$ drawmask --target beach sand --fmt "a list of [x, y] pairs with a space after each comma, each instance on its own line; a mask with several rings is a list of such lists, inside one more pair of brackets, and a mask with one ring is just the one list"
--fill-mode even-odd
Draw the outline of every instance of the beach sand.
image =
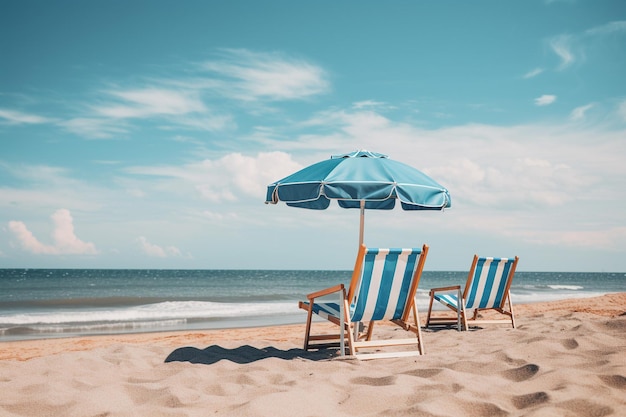
[[[515, 306], [517, 329], [502, 325], [489, 325], [466, 332], [449, 329], [423, 331], [426, 356], [361, 361], [334, 358], [333, 352], [303, 352], [301, 348], [304, 324], [259, 328], [104, 336], [0, 343], [0, 416], [254, 416], [626, 416], [626, 292], [600, 297]], [[404, 336], [398, 327], [380, 326], [375, 331], [384, 337]]]

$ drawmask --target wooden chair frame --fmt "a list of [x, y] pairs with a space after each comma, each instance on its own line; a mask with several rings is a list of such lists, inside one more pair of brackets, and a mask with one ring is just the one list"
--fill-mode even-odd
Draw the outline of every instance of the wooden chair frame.
[[[414, 338], [379, 340], [372, 339], [375, 321], [370, 321], [365, 332], [362, 323], [350, 321], [350, 303], [355, 297], [361, 276], [364, 258], [367, 251], [366, 245], [361, 245], [356, 260], [352, 275], [350, 284], [347, 290], [342, 283], [307, 295], [308, 302], [300, 302], [299, 307], [307, 311], [307, 318], [304, 345], [304, 350], [334, 347], [339, 347], [343, 357], [347, 348], [349, 355], [362, 359], [388, 357], [409, 356], [419, 354], [425, 354], [418, 312], [415, 302], [415, 295], [423, 270], [429, 247], [424, 245], [414, 272], [405, 307], [400, 319], [390, 321], [404, 329], [415, 334]], [[339, 326], [339, 332], [331, 334], [311, 334], [313, 314], [313, 307], [316, 299], [327, 296], [338, 293], [341, 319], [332, 315], [322, 317]], [[379, 347], [400, 346], [403, 345], [417, 345], [418, 351], [381, 353], [370, 353], [359, 355], [359, 349], [365, 349]]]
[[[469, 325], [496, 324], [510, 323], [515, 329], [515, 318], [510, 293], [510, 288], [516, 269], [519, 258], [516, 256], [506, 278], [505, 294], [501, 301], [499, 306], [486, 308], [474, 308], [472, 318], [468, 318], [465, 305], [467, 297], [471, 289], [471, 284], [479, 258], [475, 254], [468, 276], [463, 293], [461, 295], [461, 285], [436, 288], [431, 289], [429, 295], [430, 295], [429, 308], [426, 323], [427, 328], [432, 325], [445, 325], [447, 326], [456, 324], [459, 331], [468, 329]], [[441, 317], [432, 317], [432, 310], [435, 293], [457, 291], [458, 295], [458, 301], [460, 308], [456, 309], [448, 305], [443, 304], [456, 313], [456, 317], [447, 316]], [[494, 320], [478, 320], [478, 313], [485, 310], [494, 310], [508, 317], [509, 318]]]

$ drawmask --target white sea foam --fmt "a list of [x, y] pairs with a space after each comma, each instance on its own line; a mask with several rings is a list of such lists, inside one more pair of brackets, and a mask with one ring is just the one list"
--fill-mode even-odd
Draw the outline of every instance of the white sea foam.
[[528, 293], [512, 293], [511, 298], [515, 304], [528, 304], [538, 302], [548, 302], [574, 298], [585, 298], [603, 295], [601, 293], [584, 291], [576, 291], [578, 292], [566, 293], [560, 292]]
[[298, 309], [294, 303], [223, 303], [192, 301], [172, 301], [140, 306], [114, 309], [88, 309], [41, 312], [32, 312], [9, 314], [0, 314], [0, 328], [6, 325], [17, 326], [28, 326], [40, 324], [53, 325], [93, 323], [138, 322], [175, 320], [228, 318], [253, 316], [276, 315], [291, 313]]
[[584, 288], [583, 286], [573, 285], [548, 285], [548, 287], [554, 290], [570, 290], [574, 291], [583, 289]]

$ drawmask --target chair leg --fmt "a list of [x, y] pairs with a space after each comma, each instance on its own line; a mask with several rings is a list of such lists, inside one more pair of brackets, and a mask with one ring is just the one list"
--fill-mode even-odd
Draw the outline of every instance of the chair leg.
[[306, 329], [305, 333], [304, 346], [304, 350], [308, 352], [309, 344], [309, 340], [312, 322], [312, 310], [313, 304], [314, 303], [310, 302], [307, 317]]
[[463, 299], [459, 299], [459, 301], [461, 309], [462, 326], [462, 330], [466, 331], [468, 330], [467, 317], [467, 312], [464, 305], [465, 304], [465, 300]]
[[340, 319], [339, 328], [340, 326], [339, 332], [340, 330], [340, 346], [341, 356], [345, 356], [345, 328], [344, 319], [345, 315], [344, 311], [343, 292], [342, 293], [341, 297], [339, 301], [340, 311], [340, 316], [339, 314]]
[[428, 328], [429, 326], [431, 315], [432, 310], [433, 302], [434, 295], [432, 291], [430, 293], [430, 297], [428, 313], [426, 322], [425, 327]]
[[458, 302], [461, 306], [457, 305], [457, 310], [456, 308], [457, 314], [457, 330], [460, 331], [462, 330], [461, 321], [462, 312], [463, 308], [458, 308], [463, 305], [463, 300], [461, 296], [461, 291], [460, 287], [459, 287], [457, 295]]
[[513, 307], [510, 295], [510, 293], [507, 293], [507, 297], [509, 308], [510, 313], [511, 317], [512, 327], [515, 328], [515, 321], [514, 316]]
[[416, 329], [416, 334], [418, 342], [418, 346], [420, 354], [423, 355], [425, 354], [425, 349], [423, 343], [421, 328], [421, 324], [419, 319], [418, 310], [414, 302], [412, 310], [413, 308], [414, 321]]
[[[343, 322], [341, 326], [341, 331], [345, 330], [348, 336], [348, 342], [349, 354], [352, 356], [356, 355], [356, 350], [354, 344], [355, 339], [351, 327], [353, 324], [356, 330], [355, 333], [358, 332], [358, 323], [351, 323], [349, 316], [349, 306], [347, 300], [344, 299], [344, 311]], [[345, 356], [345, 351], [342, 351], [342, 356]]]
[[368, 323], [368, 327], [366, 335], [366, 340], [369, 341], [370, 341], [373, 333], [374, 321], [371, 321]]

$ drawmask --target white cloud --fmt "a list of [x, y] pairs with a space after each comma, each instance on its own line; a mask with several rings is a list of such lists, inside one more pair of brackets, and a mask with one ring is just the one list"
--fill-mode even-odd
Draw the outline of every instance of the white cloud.
[[592, 108], [594, 107], [594, 103], [591, 103], [586, 105], [578, 107], [573, 110], [570, 115], [570, 119], [574, 121], [577, 121], [584, 120], [586, 112]]
[[[450, 190], [454, 207], [437, 226], [449, 232], [493, 237], [497, 240], [506, 239], [517, 244], [559, 245], [577, 235], [589, 218], [580, 216], [580, 212], [595, 212], [599, 201], [604, 206], [602, 220], [591, 228], [596, 231], [594, 239], [607, 232], [607, 238], [597, 240], [604, 249], [617, 250], [624, 240], [624, 234], [608, 232], [623, 224], [625, 219], [617, 208], [624, 205], [624, 194], [617, 190], [625, 186], [626, 170], [621, 160], [626, 151], [623, 132], [605, 131], [601, 128], [582, 128], [578, 125], [532, 125], [503, 127], [484, 125], [466, 125], [430, 130], [390, 119], [380, 122], [382, 115], [371, 112], [353, 112], [343, 110], [316, 114], [315, 123], [332, 127], [332, 133], [302, 136], [288, 144], [296, 160], [309, 163], [326, 158], [335, 153], [362, 148], [387, 154], [391, 158], [411, 165], [430, 175]], [[308, 214], [280, 212], [282, 223], [300, 220]], [[434, 220], [428, 216], [428, 221], [420, 222], [419, 235], [429, 235], [425, 229]], [[376, 217], [388, 227], [398, 215]], [[286, 150], [287, 144], [276, 141], [275, 147]], [[397, 239], [402, 232], [402, 226], [397, 226]], [[371, 228], [383, 227], [383, 223]]]
[[587, 30], [584, 34], [593, 35], [605, 35], [615, 33], [626, 33], [626, 21], [614, 21], [604, 25], [598, 26]]
[[571, 43], [572, 39], [570, 35], [561, 35], [554, 38], [550, 41], [550, 46], [554, 52], [554, 53], [558, 55], [561, 60], [561, 62], [558, 68], [560, 70], [565, 69], [574, 63], [575, 59], [576, 59], [572, 51]]
[[41, 116], [29, 114], [11, 110], [5, 109], [0, 109], [0, 119], [4, 119], [7, 123], [12, 124], [39, 124], [48, 123], [53, 121], [53, 119], [46, 118]]
[[559, 57], [561, 62], [557, 68], [559, 70], [563, 70], [569, 67], [577, 61], [585, 58], [585, 49], [591, 47], [590, 41], [594, 39], [604, 41], [607, 36], [615, 34], [622, 34], [626, 33], [626, 21], [615, 21], [609, 23], [591, 28], [583, 32], [576, 34], [562, 34], [554, 37], [549, 40], [549, 44], [554, 53]]
[[153, 257], [165, 258], [168, 257], [181, 257], [181, 251], [177, 247], [173, 246], [162, 247], [158, 245], [149, 242], [145, 237], [141, 236], [136, 240], [139, 244], [142, 251], [147, 255]]
[[[351, 213], [304, 213], [285, 207], [268, 207], [263, 205], [267, 185], [309, 164], [339, 153], [363, 148], [382, 153], [424, 171], [450, 190], [454, 207], [444, 215], [435, 217], [418, 216], [408, 221], [420, 223], [412, 229], [427, 237], [431, 223], [443, 228], [440, 233], [482, 236], [481, 244], [493, 237], [510, 240], [511, 244], [561, 245], [585, 234], [585, 226], [580, 224], [595, 216], [580, 216], [581, 212], [594, 213], [601, 207], [598, 223], [586, 236], [608, 249], [618, 247], [622, 234], [609, 232], [624, 223], [622, 186], [626, 171], [620, 156], [626, 154], [623, 131], [571, 123], [560, 125], [494, 126], [471, 124], [430, 130], [371, 111], [355, 110], [351, 106], [347, 109], [317, 113], [308, 123], [290, 125], [294, 138], [289, 141], [272, 140], [268, 134], [262, 148], [277, 151], [249, 154], [231, 153], [208, 157], [204, 155], [184, 164], [135, 167], [116, 177], [112, 186], [121, 186], [115, 195], [78, 184], [77, 195], [93, 204], [104, 204], [98, 208], [107, 219], [102, 228], [111, 229], [110, 246], [119, 245], [120, 234], [127, 233], [127, 240], [151, 256], [166, 259], [186, 259], [175, 246], [155, 244], [146, 238], [136, 239], [145, 232], [134, 229], [140, 222], [143, 230], [161, 230], [164, 236], [182, 235], [195, 245], [208, 245], [230, 238], [229, 244], [236, 244], [237, 232], [245, 227], [251, 244], [263, 231], [282, 236], [290, 230], [315, 229], [321, 220], [330, 231], [358, 224]], [[50, 196], [64, 198], [57, 190], [77, 186], [68, 179], [69, 172], [48, 167], [29, 169], [13, 166], [21, 181], [36, 182], [49, 178], [44, 184]], [[381, 223], [376, 224], [379, 214], [369, 214], [366, 232], [383, 229], [402, 215], [380, 215]], [[13, 194], [0, 189], [0, 200], [6, 201], [5, 208], [12, 204]], [[33, 237], [31, 245], [42, 253], [50, 250]], [[206, 227], [205, 237], [194, 240], [199, 227]], [[126, 226], [124, 231], [116, 229], [122, 216]], [[31, 233], [24, 227], [16, 231], [25, 235]], [[399, 235], [408, 227], [397, 226]], [[583, 237], [575, 247], [584, 247]], [[36, 199], [51, 203], [39, 194]], [[625, 101], [621, 112], [626, 117]]]
[[[37, 213], [39, 217], [43, 216], [59, 207], [67, 206], [83, 211], [91, 211], [98, 210], [114, 196], [109, 190], [83, 179], [72, 178], [72, 171], [66, 168], [44, 165], [32, 165], [6, 162], [0, 161], [0, 177], [4, 175], [8, 179], [4, 185], [0, 185], [0, 207], [14, 213], [4, 218], [19, 217], [25, 212], [33, 214], [33, 210], [41, 209], [45, 211]], [[12, 186], [8, 184], [17, 184]]]
[[27, 181], [54, 183], [58, 183], [67, 181], [68, 170], [64, 168], [46, 165], [36, 165], [14, 164], [4, 162], [0, 162], [0, 168], [6, 171], [16, 178]]
[[544, 106], [549, 105], [555, 102], [557, 98], [555, 95], [542, 95], [534, 100], [536, 105], [539, 106]]
[[364, 100], [366, 101], [361, 101], [353, 103], [353, 108], [358, 110], [366, 108], [378, 108], [385, 105], [385, 104], [386, 103], [373, 100]]
[[617, 109], [618, 117], [620, 117], [622, 121], [626, 122], [626, 100], [625, 100], [618, 104], [618, 105]]
[[278, 100], [297, 100], [320, 94], [326, 93], [330, 87], [326, 73], [322, 68], [301, 59], [290, 58], [282, 54], [274, 53], [259, 53], [241, 49], [230, 49], [224, 51], [224, 60], [210, 61], [203, 64], [204, 69], [219, 75], [224, 78], [219, 81], [212, 81], [206, 85], [210, 88], [219, 88], [222, 94], [244, 101], [261, 99]]
[[54, 228], [52, 236], [53, 241], [52, 245], [45, 244], [39, 241], [28, 229], [24, 223], [20, 221], [11, 221], [8, 223], [9, 229], [18, 240], [22, 248], [27, 251], [37, 254], [58, 255], [91, 255], [99, 253], [93, 243], [84, 242], [75, 235], [72, 217], [68, 209], [58, 209], [51, 217], [54, 224]]
[[247, 156], [240, 153], [232, 153], [215, 160], [207, 159], [182, 166], [132, 167], [128, 169], [128, 173], [152, 176], [160, 179], [159, 188], [180, 192], [193, 192], [212, 202], [230, 202], [238, 200], [244, 196], [254, 196], [260, 199], [265, 197], [264, 190], [268, 184], [287, 175], [302, 167], [292, 160], [290, 155], [283, 152], [266, 152], [251, 156]]
[[[589, 132], [564, 126], [525, 126], [501, 127], [482, 125], [467, 125], [435, 130], [428, 130], [387, 119], [381, 124], [381, 116], [370, 112], [352, 113], [343, 111], [326, 117], [326, 124], [341, 130], [342, 135], [308, 135], [305, 140], [291, 143], [292, 149], [302, 156], [307, 148], [319, 157], [327, 157], [333, 153], [363, 148], [387, 154], [392, 158], [412, 165], [432, 175], [452, 191], [453, 200], [458, 199], [485, 207], [548, 206], [556, 207], [576, 197], [577, 192], [594, 183], [598, 178], [615, 176], [624, 171], [617, 155], [626, 150], [619, 133]], [[325, 144], [329, 150], [327, 155], [320, 155], [319, 143]], [[324, 115], [318, 113], [316, 123], [325, 124]], [[588, 159], [590, 146], [596, 154], [592, 161]], [[580, 162], [581, 158], [586, 160], [584, 169]], [[277, 141], [276, 147], [285, 147]], [[593, 145], [591, 137], [598, 142]], [[567, 152], [562, 148], [567, 143]]]
[[234, 119], [231, 115], [224, 115], [202, 114], [202, 115], [194, 117], [183, 116], [176, 119], [177, 124], [186, 128], [204, 131], [221, 131], [227, 129], [232, 129], [236, 128], [236, 123]]
[[[214, 100], [216, 95], [245, 102], [265, 100], [274, 101], [303, 99], [328, 92], [330, 87], [327, 74], [322, 68], [307, 61], [277, 53], [261, 53], [240, 49], [222, 50], [221, 59], [201, 64], [201, 75], [177, 78], [151, 79], [146, 87], [122, 89], [108, 89], [104, 91], [105, 96], [97, 97], [97, 104], [85, 105], [88, 111], [63, 120], [53, 119], [6, 109], [0, 109], [0, 122], [11, 124], [29, 124], [54, 123], [72, 133], [91, 139], [106, 139], [128, 134], [133, 126], [133, 119], [160, 118], [167, 122], [157, 128], [163, 129], [180, 128], [212, 132], [236, 128], [236, 123], [232, 115], [225, 110], [213, 110], [204, 96], [210, 90]], [[247, 108], [251, 112], [261, 110]], [[272, 109], [260, 109], [266, 112]]]
[[[531, 209], [562, 206], [573, 199], [572, 192], [589, 183], [590, 179], [586, 179], [567, 164], [534, 157], [525, 153], [523, 157], [504, 158], [501, 162], [488, 162], [488, 156], [482, 157], [473, 152], [467, 152], [465, 158], [453, 158], [446, 164], [428, 169], [428, 173], [452, 190], [453, 201], [461, 202], [465, 206], [480, 207], [487, 210], [508, 210]], [[507, 141], [499, 141], [490, 145], [504, 149], [513, 145]], [[485, 140], [482, 146], [489, 146], [491, 141]]]
[[532, 78], [533, 78], [544, 72], [544, 69], [540, 68], [536, 68], [524, 74], [523, 78], [527, 79]]
[[[113, 138], [128, 134], [132, 126], [132, 119], [163, 118], [166, 122], [174, 124], [178, 128], [208, 131], [219, 131], [236, 126], [231, 115], [225, 114], [215, 114], [209, 110], [201, 99], [198, 92], [184, 89], [176, 90], [153, 87], [140, 89], [120, 90], [107, 91], [108, 96], [114, 98], [103, 105], [91, 106], [92, 114], [85, 117], [79, 117], [60, 122], [59, 125], [71, 132], [84, 137], [94, 139], [100, 139]], [[173, 128], [166, 125], [161, 129], [168, 129]]]
[[92, 139], [106, 139], [126, 134], [128, 131], [124, 124], [121, 124], [120, 121], [112, 121], [108, 119], [96, 118], [74, 118], [59, 123], [60, 126], [77, 135]]
[[201, 100], [193, 93], [154, 88], [141, 89], [124, 91], [109, 91], [109, 94], [121, 100], [122, 104], [112, 104], [96, 107], [95, 110], [101, 116], [113, 118], [143, 118], [164, 115], [182, 115], [195, 112], [203, 112], [207, 110]]
[[103, 105], [91, 106], [96, 117], [77, 118], [63, 123], [63, 126], [72, 132], [93, 138], [107, 138], [127, 132], [132, 119], [162, 118], [167, 123], [159, 127], [164, 130], [185, 128], [190, 130], [213, 131], [219, 131], [236, 127], [233, 117], [229, 114], [223, 114], [217, 113], [208, 108], [200, 96], [200, 92], [189, 88], [181, 88], [177, 90], [154, 87], [149, 88], [111, 91], [106, 92], [115, 99]]

